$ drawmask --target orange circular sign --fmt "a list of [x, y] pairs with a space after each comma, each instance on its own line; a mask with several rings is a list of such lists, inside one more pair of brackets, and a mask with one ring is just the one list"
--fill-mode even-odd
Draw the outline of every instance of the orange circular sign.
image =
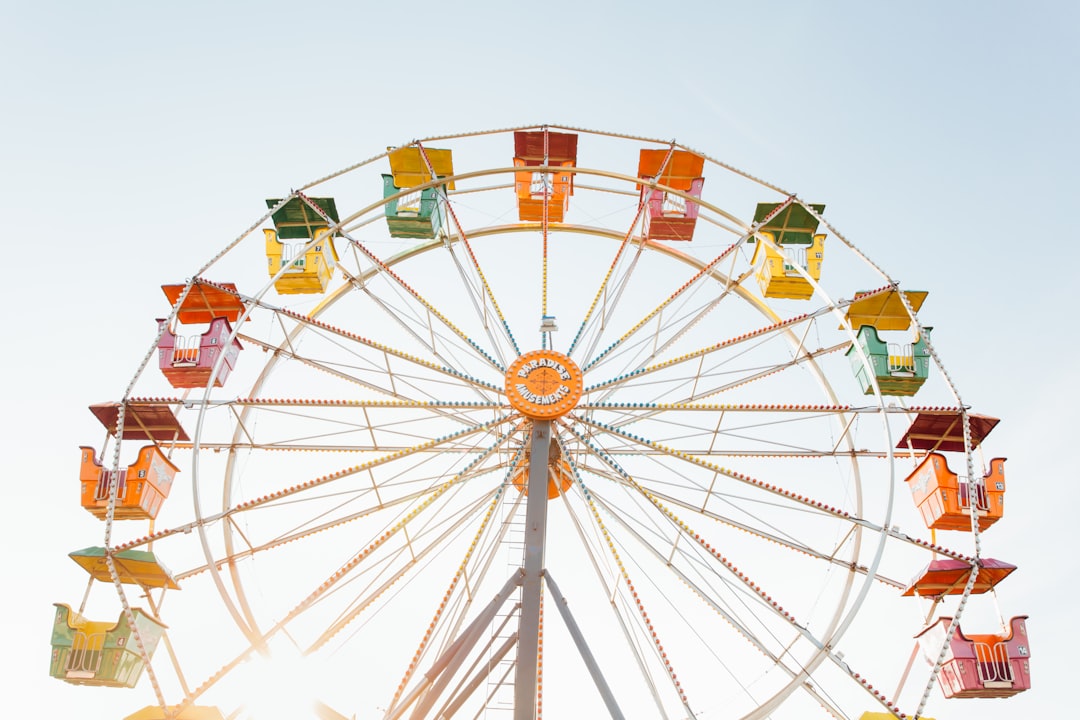
[[505, 391], [512, 408], [532, 419], [550, 419], [562, 416], [575, 407], [583, 392], [582, 371], [568, 356], [553, 350], [534, 350], [521, 355], [511, 364], [506, 373]]

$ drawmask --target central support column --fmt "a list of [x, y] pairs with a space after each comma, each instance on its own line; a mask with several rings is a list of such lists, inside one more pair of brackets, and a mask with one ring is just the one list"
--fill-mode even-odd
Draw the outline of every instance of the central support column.
[[542, 579], [546, 540], [549, 470], [549, 449], [551, 438], [551, 420], [533, 420], [532, 426], [527, 494], [525, 544], [522, 568], [524, 572], [519, 623], [515, 683], [514, 720], [536, 720], [537, 679], [539, 662], [539, 631]]
[[565, 415], [575, 408], [583, 393], [583, 373], [572, 359], [551, 349], [525, 352], [511, 363], [505, 374], [505, 394], [512, 408], [531, 421], [531, 435], [528, 448], [529, 458], [527, 481], [524, 488], [527, 495], [524, 557], [522, 564], [521, 614], [519, 620], [514, 698], [514, 720], [536, 720], [537, 681], [539, 653], [539, 631], [547, 520], [550, 452], [552, 437], [551, 421]]

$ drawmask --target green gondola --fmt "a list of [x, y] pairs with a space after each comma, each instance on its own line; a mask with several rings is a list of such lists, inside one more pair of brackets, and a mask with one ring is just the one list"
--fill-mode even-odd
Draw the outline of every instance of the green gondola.
[[90, 621], [65, 604], [57, 603], [51, 642], [52, 648], [50, 675], [73, 684], [133, 688], [140, 678], [145, 664], [134, 635], [136, 627], [147, 657], [152, 655], [165, 630], [164, 625], [140, 609], [133, 609], [134, 628], [123, 611], [116, 623]]
[[[925, 334], [911, 344], [888, 343], [881, 340], [875, 327], [871, 325], [864, 325], [859, 328], [857, 341], [873, 367], [873, 373], [882, 394], [893, 396], [912, 396], [919, 390], [928, 377], [930, 358], [925, 340], [932, 328], [924, 328]], [[874, 394], [872, 380], [853, 344], [846, 352], [856, 377], [866, 395]]]

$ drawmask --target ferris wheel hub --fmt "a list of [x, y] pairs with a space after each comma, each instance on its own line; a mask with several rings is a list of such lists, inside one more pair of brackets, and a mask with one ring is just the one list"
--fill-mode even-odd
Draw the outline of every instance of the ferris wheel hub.
[[526, 352], [513, 361], [505, 374], [505, 391], [512, 408], [529, 418], [539, 420], [548, 420], [563, 416], [575, 407], [583, 392], [583, 373], [574, 361], [567, 356], [554, 350], [543, 349]]

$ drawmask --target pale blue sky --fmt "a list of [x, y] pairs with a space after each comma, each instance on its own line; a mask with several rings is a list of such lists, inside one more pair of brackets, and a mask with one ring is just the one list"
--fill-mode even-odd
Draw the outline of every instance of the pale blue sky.
[[[46, 676], [51, 602], [77, 602], [84, 581], [70, 570], [66, 552], [93, 542], [74, 495], [75, 450], [96, 428], [85, 406], [120, 394], [141, 359], [161, 306], [159, 285], [190, 272], [253, 222], [266, 198], [416, 137], [534, 123], [555, 123], [678, 140], [813, 200], [826, 202], [840, 229], [904, 284], [932, 291], [927, 307], [938, 346], [965, 399], [977, 411], [1001, 417], [992, 453], [1010, 457], [1009, 516], [993, 537], [994, 552], [1021, 569], [1001, 590], [1005, 614], [1030, 614], [1035, 690], [1006, 702], [947, 705], [938, 718], [1034, 717], [1068, 707], [1076, 637], [1072, 510], [1080, 499], [1068, 420], [1080, 400], [1073, 379], [1079, 347], [1069, 320], [1076, 286], [1070, 230], [1080, 163], [1079, 9], [1069, 2], [969, 2], [688, 2], [670, 5], [637, 2], [257, 3], [8, 2], [0, 8], [0, 210], [8, 222], [8, 271], [0, 292], [8, 338], [2, 364], [10, 386], [4, 446], [15, 490], [2, 535], [10, 557], [2, 609], [9, 641], [0, 672], [12, 716], [76, 716], [79, 691], [99, 704], [102, 693], [69, 687]], [[121, 701], [112, 715], [86, 715], [87, 720], [119, 718], [135, 709]]]

